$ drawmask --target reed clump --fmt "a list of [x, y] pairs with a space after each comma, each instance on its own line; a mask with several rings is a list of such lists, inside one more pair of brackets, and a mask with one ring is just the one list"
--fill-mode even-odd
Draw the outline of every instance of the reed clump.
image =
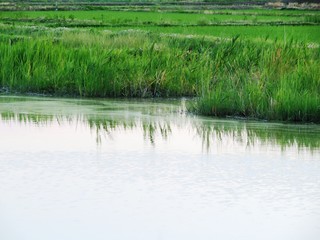
[[252, 44], [234, 39], [212, 55], [212, 74], [211, 78], [202, 89], [201, 96], [198, 100], [195, 107], [196, 111], [201, 114], [219, 116], [240, 116], [259, 119], [293, 121], [312, 122], [320, 122], [320, 55], [319, 48], [309, 48], [306, 44], [294, 42], [266, 44], [264, 43]]

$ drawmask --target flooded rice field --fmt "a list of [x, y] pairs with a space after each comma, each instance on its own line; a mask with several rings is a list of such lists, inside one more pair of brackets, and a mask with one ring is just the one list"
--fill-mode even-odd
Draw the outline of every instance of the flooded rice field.
[[84, 100], [49, 98], [0, 96], [0, 235], [2, 240], [76, 240], [135, 239], [139, 240], [166, 239], [272, 240], [320, 240], [320, 125], [300, 125], [239, 120], [206, 118], [187, 114], [186, 109], [187, 100], [130, 100]]

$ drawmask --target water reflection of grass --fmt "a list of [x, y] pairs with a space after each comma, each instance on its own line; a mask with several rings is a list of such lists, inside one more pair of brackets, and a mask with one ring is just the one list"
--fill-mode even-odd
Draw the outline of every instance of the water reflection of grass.
[[259, 122], [231, 121], [230, 120], [222, 121], [197, 119], [184, 117], [175, 122], [175, 119], [158, 118], [124, 118], [111, 116], [107, 117], [84, 115], [46, 115], [26, 113], [2, 112], [0, 115], [1, 120], [7, 122], [17, 122], [25, 124], [32, 124], [41, 126], [45, 125], [50, 126], [53, 122], [72, 124], [83, 124], [89, 127], [96, 135], [96, 140], [99, 145], [104, 137], [112, 137], [112, 134], [121, 131], [123, 132], [139, 130], [143, 132], [143, 136], [145, 140], [153, 145], [157, 145], [157, 140], [167, 140], [174, 132], [175, 128], [181, 129], [182, 127], [188, 129], [201, 139], [202, 143], [204, 149], [209, 150], [216, 145], [222, 142], [230, 140], [237, 143], [247, 146], [254, 146], [257, 144], [276, 146], [280, 146], [283, 150], [288, 147], [295, 146], [299, 149], [306, 148], [311, 150], [320, 149], [320, 128], [316, 125], [301, 125], [275, 124]]
[[210, 121], [208, 122], [203, 122], [194, 126], [198, 135], [201, 136], [204, 148], [210, 149], [211, 145], [218, 141], [221, 141], [225, 138], [230, 138], [234, 141], [243, 143], [247, 146], [253, 146], [258, 142], [264, 145], [278, 145], [284, 148], [296, 145], [299, 148], [304, 148], [315, 149], [320, 147], [320, 130], [319, 126], [309, 125], [299, 125], [275, 124], [265, 123], [243, 122], [235, 122], [231, 121], [223, 123], [215, 124]]
[[17, 121], [20, 123], [30, 124], [31, 123], [38, 125], [44, 125], [52, 123], [54, 120], [58, 120], [60, 118], [57, 116], [47, 115], [43, 115], [26, 113], [22, 113], [6, 112], [2, 112], [0, 116], [1, 119], [5, 121]]

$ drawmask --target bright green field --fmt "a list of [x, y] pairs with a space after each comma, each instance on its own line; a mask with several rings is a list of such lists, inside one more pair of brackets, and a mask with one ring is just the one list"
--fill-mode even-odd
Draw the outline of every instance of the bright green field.
[[241, 21], [245, 20], [264, 21], [282, 21], [287, 22], [296, 21], [294, 22], [304, 21], [305, 16], [310, 15], [316, 15], [320, 16], [317, 12], [311, 11], [292, 11], [258, 10], [254, 11], [246, 10], [221, 10], [217, 11], [213, 11], [212, 14], [194, 13], [181, 13], [159, 12], [132, 12], [110, 11], [55, 11], [49, 11], [43, 12], [39, 11], [27, 12], [4, 12], [0, 13], [1, 18], [7, 17], [14, 18], [37, 18], [41, 17], [54, 18], [66, 18], [73, 17], [80, 20], [97, 20], [107, 22], [119, 20], [131, 22], [139, 21], [140, 22], [153, 22], [157, 23], [165, 21], [174, 23], [195, 24], [201, 21]]
[[287, 41], [291, 39], [308, 42], [320, 43], [320, 27], [319, 23], [310, 23], [310, 19], [315, 19], [320, 21], [320, 13], [315, 11], [289, 10], [224, 10], [214, 11], [210, 14], [198, 13], [145, 12], [98, 11], [44, 11], [0, 12], [0, 21], [8, 25], [18, 25], [45, 26], [53, 28], [58, 27], [66, 27], [73, 28], [77, 27], [94, 28], [98, 30], [109, 30], [114, 31], [130, 29], [138, 29], [158, 33], [173, 34], [194, 35], [226, 38], [230, 38], [239, 35], [239, 38], [261, 40], [270, 39], [274, 40]]

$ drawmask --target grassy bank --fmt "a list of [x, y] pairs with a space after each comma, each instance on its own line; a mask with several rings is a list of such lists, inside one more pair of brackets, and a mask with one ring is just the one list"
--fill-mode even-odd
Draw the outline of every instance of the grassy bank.
[[31, 92], [59, 95], [69, 95], [91, 97], [153, 97], [200, 96], [193, 110], [201, 114], [220, 116], [240, 116], [264, 119], [312, 122], [320, 122], [320, 48], [293, 41], [285, 42], [254, 42], [235, 38], [223, 40], [219, 39], [191, 38], [167, 36], [138, 31], [124, 31], [116, 33], [84, 31], [48, 30], [24, 32], [18, 29], [6, 29], [21, 37], [12, 38], [9, 33], [1, 35], [0, 46], [1, 57], [0, 62], [0, 80], [2, 89], [24, 93]]
[[320, 55], [319, 51], [320, 37], [319, 13], [315, 11], [243, 10], [232, 10], [228, 9], [187, 13], [153, 11], [143, 12], [93, 11], [0, 12], [0, 92], [38, 93], [63, 96], [100, 97], [176, 97], [187, 96], [196, 97], [196, 103], [190, 109], [199, 114], [219, 116], [237, 116], [273, 120], [312, 122], [320, 123]]
[[11, 91], [26, 92], [33, 92], [60, 95], [70, 95], [90, 97], [119, 97], [194, 96], [202, 75], [208, 75], [205, 62], [206, 58], [201, 57], [198, 52], [187, 51], [192, 43], [182, 46], [180, 42], [173, 39], [169, 40], [164, 40], [159, 36], [136, 32], [126, 31], [115, 34], [104, 32], [91, 33], [87, 32], [73, 32], [63, 31], [59, 33], [48, 33], [48, 37], [36, 35], [32, 37], [11, 38], [7, 36], [1, 37], [0, 48], [1, 55], [0, 64], [1, 86]]

